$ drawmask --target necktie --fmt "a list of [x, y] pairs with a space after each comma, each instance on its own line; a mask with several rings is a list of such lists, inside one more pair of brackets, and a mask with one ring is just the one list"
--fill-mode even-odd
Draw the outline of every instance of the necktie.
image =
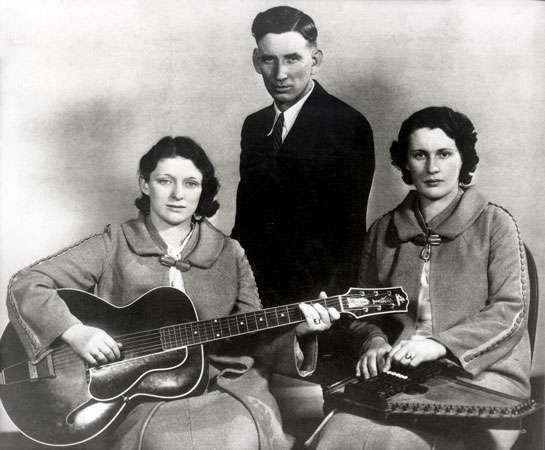
[[274, 126], [272, 133], [272, 137], [273, 147], [275, 151], [279, 150], [282, 144], [282, 133], [284, 121], [284, 117], [283, 113], [281, 113], [278, 118]]

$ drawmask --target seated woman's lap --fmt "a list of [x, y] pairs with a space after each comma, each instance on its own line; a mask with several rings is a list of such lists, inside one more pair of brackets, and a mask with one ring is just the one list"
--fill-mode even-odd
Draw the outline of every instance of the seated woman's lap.
[[111, 448], [117, 450], [141, 449], [146, 450], [191, 449], [243, 449], [253, 450], [259, 447], [258, 436], [254, 420], [242, 403], [225, 393], [213, 392], [198, 397], [169, 401], [162, 403], [141, 403], [126, 418], [116, 430]]
[[519, 434], [519, 430], [491, 430], [482, 428], [470, 427], [462, 423], [458, 426], [439, 427], [441, 426], [410, 428], [393, 425], [342, 412], [334, 415], [321, 431], [315, 448], [319, 450], [395, 450], [399, 449], [422, 450], [470, 450], [477, 449], [482, 450], [510, 448], [515, 442]]

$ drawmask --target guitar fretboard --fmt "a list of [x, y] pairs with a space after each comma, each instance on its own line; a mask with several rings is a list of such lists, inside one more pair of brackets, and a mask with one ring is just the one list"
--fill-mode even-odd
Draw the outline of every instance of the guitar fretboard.
[[[161, 344], [164, 350], [187, 346], [200, 344], [263, 330], [301, 322], [305, 320], [298, 303], [294, 303], [220, 318], [174, 325], [161, 328], [160, 333]], [[312, 300], [304, 302], [311, 304], [321, 304], [324, 308], [333, 307], [340, 311], [347, 312], [352, 312], [359, 317], [380, 313], [397, 312], [406, 305], [399, 302], [396, 298], [402, 291], [397, 289], [377, 290], [352, 288], [348, 294]], [[362, 304], [362, 299], [366, 300]]]
[[[304, 316], [297, 304], [287, 305], [248, 312], [221, 318], [164, 327], [160, 329], [161, 342], [165, 350], [185, 346], [201, 344], [213, 341], [286, 325], [298, 323], [304, 321]], [[337, 306], [339, 309], [340, 296], [310, 301], [305, 303], [319, 303], [326, 307]]]

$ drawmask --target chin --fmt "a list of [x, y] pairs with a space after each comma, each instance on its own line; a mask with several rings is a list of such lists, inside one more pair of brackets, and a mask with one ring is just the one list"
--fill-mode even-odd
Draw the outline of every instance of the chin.
[[425, 191], [420, 191], [419, 194], [420, 195], [426, 198], [431, 201], [435, 201], [440, 200], [446, 197], [450, 194], [450, 192], [438, 191], [433, 191], [423, 190]]
[[276, 94], [278, 95], [273, 95], [274, 100], [278, 103], [281, 104], [290, 104], [294, 101], [291, 95], [281, 94]]
[[189, 221], [192, 218], [190, 217], [169, 217], [165, 219], [165, 222], [172, 226], [177, 226]]

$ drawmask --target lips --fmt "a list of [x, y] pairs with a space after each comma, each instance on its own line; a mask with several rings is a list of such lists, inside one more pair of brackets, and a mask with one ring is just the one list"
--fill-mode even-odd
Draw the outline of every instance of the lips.
[[432, 180], [428, 180], [424, 181], [425, 184], [429, 186], [436, 186], [443, 181], [439, 179], [430, 179]]
[[187, 207], [180, 205], [171, 205], [167, 204], [166, 206], [171, 209], [179, 210], [184, 209]]

